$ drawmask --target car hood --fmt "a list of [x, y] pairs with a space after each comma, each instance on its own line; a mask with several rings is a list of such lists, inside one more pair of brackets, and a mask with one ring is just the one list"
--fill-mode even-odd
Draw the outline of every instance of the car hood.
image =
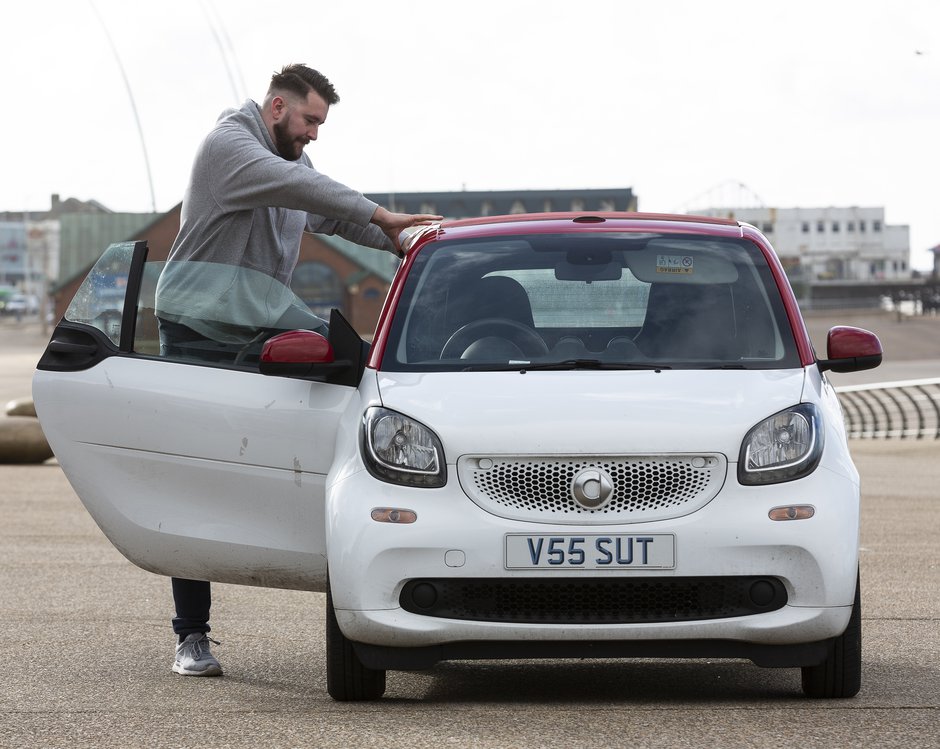
[[466, 454], [638, 454], [688, 452], [720, 452], [735, 461], [746, 432], [762, 419], [801, 401], [804, 382], [803, 369], [789, 370], [535, 371], [525, 372], [402, 373], [378, 372], [378, 384], [383, 405], [419, 420], [439, 434], [449, 464]]

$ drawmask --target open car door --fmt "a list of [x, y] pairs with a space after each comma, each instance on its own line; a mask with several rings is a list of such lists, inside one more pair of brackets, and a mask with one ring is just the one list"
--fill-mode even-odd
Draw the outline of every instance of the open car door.
[[[337, 423], [358, 395], [355, 385], [361, 375], [365, 344], [336, 313], [331, 338], [339, 336], [354, 359], [344, 376], [268, 376], [258, 371], [260, 341], [194, 341], [184, 351], [162, 355], [154, 299], [164, 263], [146, 263], [146, 243], [112, 244], [91, 271], [55, 330], [33, 378], [33, 396], [45, 435], [75, 491], [106, 536], [132, 562], [152, 572], [179, 577], [264, 586], [316, 590], [325, 590], [326, 560], [324, 514], [325, 483], [333, 458]], [[293, 297], [281, 286], [275, 295], [268, 287], [266, 299]], [[211, 293], [195, 294], [209, 310]], [[204, 269], [208, 277], [221, 268], [217, 267]], [[218, 288], [217, 278], [207, 288]]]

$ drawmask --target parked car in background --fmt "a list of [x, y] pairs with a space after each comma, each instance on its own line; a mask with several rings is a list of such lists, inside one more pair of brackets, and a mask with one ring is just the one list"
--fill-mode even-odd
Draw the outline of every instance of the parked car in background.
[[0, 285], [0, 314], [4, 314], [7, 303], [11, 296], [16, 293], [16, 289], [11, 286], [4, 285]]
[[[859, 478], [849, 453], [840, 406], [826, 375], [878, 366], [882, 349], [875, 335], [853, 327], [832, 328], [825, 357], [815, 353], [784, 272], [768, 240], [753, 227], [724, 219], [613, 213], [506, 216], [443, 223], [415, 233], [390, 291], [370, 346], [334, 311], [328, 337], [284, 325], [299, 302], [273, 279], [229, 266], [147, 264], [145, 243], [112, 245], [77, 294], [37, 367], [33, 393], [43, 428], [68, 478], [103, 531], [130, 560], [156, 574], [325, 592], [328, 691], [337, 700], [368, 700], [384, 694], [387, 670], [427, 669], [447, 659], [606, 657], [748, 658], [760, 666], [801, 668], [803, 690], [811, 697], [851, 697], [860, 688]], [[160, 356], [154, 310], [204, 333], [171, 356]], [[190, 292], [175, 300], [154, 297], [159, 275], [180, 274]], [[256, 301], [234, 321], [229, 302], [241, 293]]]
[[39, 301], [38, 296], [20, 293], [13, 293], [3, 302], [2, 313], [6, 315], [17, 316], [19, 317], [38, 314], [39, 308]]

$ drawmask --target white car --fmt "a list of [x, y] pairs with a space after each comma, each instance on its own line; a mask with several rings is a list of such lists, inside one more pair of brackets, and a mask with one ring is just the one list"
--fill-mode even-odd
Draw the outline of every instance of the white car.
[[[883, 355], [877, 337], [856, 327], [831, 330], [826, 358], [816, 357], [784, 272], [768, 241], [754, 227], [720, 219], [632, 214], [540, 214], [447, 222], [417, 232], [394, 281], [370, 346], [334, 311], [327, 339], [304, 324], [304, 306], [270, 278], [227, 266], [147, 263], [145, 243], [112, 245], [81, 287], [37, 367], [33, 390], [42, 425], [64, 471], [104, 533], [135, 564], [162, 575], [327, 592], [327, 690], [338, 701], [380, 698], [388, 670], [426, 669], [445, 659], [604, 657], [747, 658], [762, 666], [802, 667], [804, 693], [814, 697], [851, 697], [860, 688], [859, 479], [849, 453], [839, 401], [824, 373], [877, 367]], [[191, 334], [158, 346], [156, 315]]]
[[8, 298], [2, 309], [4, 314], [21, 316], [26, 315], [35, 315], [39, 310], [39, 300], [37, 296], [19, 293], [15, 293]]

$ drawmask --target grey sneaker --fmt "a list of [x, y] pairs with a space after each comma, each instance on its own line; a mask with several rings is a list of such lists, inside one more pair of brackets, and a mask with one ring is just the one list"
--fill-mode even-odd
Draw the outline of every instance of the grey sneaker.
[[211, 652], [209, 643], [221, 644], [204, 633], [194, 633], [189, 635], [180, 643], [176, 647], [175, 660], [172, 669], [175, 673], [192, 676], [222, 676], [222, 669], [220, 663]]

